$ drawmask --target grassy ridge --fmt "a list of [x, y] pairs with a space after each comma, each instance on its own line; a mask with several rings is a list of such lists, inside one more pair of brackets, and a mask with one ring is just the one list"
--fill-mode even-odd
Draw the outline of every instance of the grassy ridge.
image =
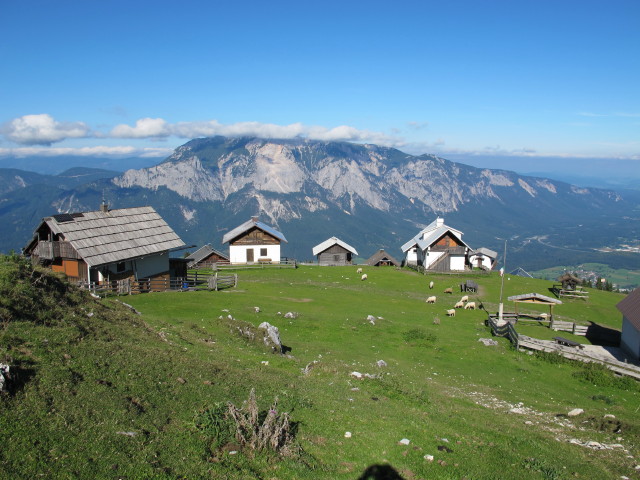
[[[40, 475], [50, 478], [357, 478], [374, 465], [385, 465], [406, 478], [607, 478], [631, 474], [635, 462], [621, 449], [597, 451], [571, 444], [570, 439], [623, 444], [629, 454], [638, 457], [640, 389], [637, 384], [617, 380], [605, 372], [514, 351], [503, 338], [496, 347], [486, 347], [476, 340], [489, 336], [482, 311], [458, 311], [454, 319], [443, 314], [460, 296], [440, 293], [466, 277], [435, 277], [436, 288], [430, 292], [425, 277], [403, 270], [368, 268], [369, 281], [361, 282], [354, 269], [308, 267], [292, 270], [240, 272], [240, 287], [221, 292], [156, 293], [122, 298], [143, 314], [137, 317], [116, 301], [84, 298], [46, 325], [15, 319], [6, 322], [0, 335], [0, 359], [17, 366], [19, 386], [0, 400], [1, 477], [30, 478]], [[297, 426], [298, 455], [283, 460], [272, 454], [230, 453], [216, 445], [214, 429], [202, 425], [202, 416], [220, 402], [242, 403], [254, 386], [261, 408], [266, 410], [277, 395], [281, 411], [289, 411]], [[593, 291], [589, 302], [571, 301], [555, 308], [557, 316], [621, 327], [615, 306], [621, 295]], [[234, 333], [239, 321], [257, 325], [264, 320], [277, 326], [290, 357], [273, 355], [265, 348]], [[489, 310], [497, 308], [501, 280], [497, 275], [476, 278], [481, 287], [478, 297]], [[550, 282], [514, 277], [505, 281], [505, 296], [536, 291], [544, 294]], [[586, 410], [570, 427], [564, 414], [576, 406]], [[349, 374], [354, 371], [376, 375], [359, 381]], [[423, 302], [429, 293], [439, 296], [435, 306]], [[615, 426], [603, 420], [604, 414], [615, 414]], [[281, 314], [297, 311], [299, 318], [287, 319]], [[521, 414], [508, 412], [521, 401]], [[375, 326], [366, 320], [367, 314], [376, 316]], [[425, 454], [435, 455], [433, 463], [424, 459]], [[398, 444], [403, 437], [412, 441], [409, 445]], [[301, 370], [314, 362], [307, 376]], [[388, 366], [378, 367], [376, 361], [384, 360]]]

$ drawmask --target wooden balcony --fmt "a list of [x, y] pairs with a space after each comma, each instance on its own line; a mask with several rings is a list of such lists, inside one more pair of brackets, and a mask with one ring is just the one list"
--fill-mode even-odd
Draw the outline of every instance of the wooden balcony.
[[69, 242], [51, 241], [41, 241], [38, 242], [36, 253], [40, 259], [53, 260], [56, 258], [77, 259], [82, 259]]

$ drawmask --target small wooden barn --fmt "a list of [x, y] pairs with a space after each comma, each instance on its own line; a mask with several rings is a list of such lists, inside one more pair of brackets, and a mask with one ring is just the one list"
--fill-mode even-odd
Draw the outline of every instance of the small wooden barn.
[[287, 243], [285, 236], [274, 228], [259, 221], [257, 217], [252, 217], [251, 219], [228, 232], [223, 236], [222, 243], [229, 243], [229, 263], [236, 264], [269, 263], [280, 263], [281, 255], [281, 243]]
[[637, 288], [629, 294], [617, 304], [617, 308], [621, 312], [623, 316], [621, 338], [621, 342], [620, 347], [636, 361], [640, 360], [640, 288]]
[[334, 236], [315, 246], [312, 250], [314, 256], [317, 256], [318, 264], [322, 266], [340, 266], [352, 264], [354, 255], [358, 255], [357, 251], [353, 247]]
[[188, 268], [201, 267], [209, 267], [219, 263], [229, 263], [229, 257], [223, 253], [212, 248], [210, 244], [208, 244], [203, 246], [193, 253], [186, 257]]
[[379, 249], [376, 253], [369, 258], [365, 263], [372, 266], [394, 266], [398, 267], [401, 265], [399, 261], [389, 254], [383, 249]]
[[106, 281], [152, 279], [169, 280], [174, 266], [170, 265], [169, 252], [185, 248], [185, 244], [152, 207], [140, 207], [109, 210], [107, 205], [102, 205], [100, 210], [87, 212], [59, 214], [44, 218], [35, 230], [33, 239], [23, 248], [23, 253], [33, 261], [49, 266], [55, 271], [63, 272], [72, 280], [83, 282], [102, 283]]

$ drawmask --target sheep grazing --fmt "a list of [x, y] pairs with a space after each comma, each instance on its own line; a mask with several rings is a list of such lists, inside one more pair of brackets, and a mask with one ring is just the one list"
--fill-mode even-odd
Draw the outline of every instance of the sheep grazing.
[[452, 288], [448, 287], [450, 288], [445, 289], [443, 293], [447, 294], [451, 294], [453, 293]]
[[464, 307], [464, 309], [471, 309], [475, 310], [476, 309], [476, 305], [475, 302], [468, 302]]
[[430, 303], [435, 304], [436, 302], [436, 296], [431, 296], [426, 299], [426, 303]]
[[470, 298], [466, 295], [462, 297], [460, 301], [461, 302], [467, 302], [469, 299]]
[[435, 282], [431, 281], [429, 283], [429, 289], [433, 289], [434, 285], [434, 283]]
[[460, 302], [458, 302], [454, 305], [454, 309], [461, 308], [465, 307], [466, 309], [464, 302], [458, 301]]
[[362, 268], [358, 268], [356, 273], [358, 274], [362, 274], [363, 271]]
[[363, 281], [367, 280], [368, 277], [367, 274], [363, 274], [361, 277], [362, 282]]
[[446, 315], [449, 316], [455, 316], [456, 312], [456, 310], [454, 309], [449, 309], [446, 311]]

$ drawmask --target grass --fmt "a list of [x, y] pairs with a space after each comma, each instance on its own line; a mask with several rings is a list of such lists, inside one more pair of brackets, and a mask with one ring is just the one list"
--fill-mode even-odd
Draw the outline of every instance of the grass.
[[[0, 454], [0, 476], [8, 478], [88, 478], [357, 478], [375, 467], [395, 470], [404, 478], [603, 478], [631, 476], [639, 454], [640, 426], [637, 409], [640, 404], [639, 384], [618, 380], [609, 373], [544, 356], [516, 352], [504, 338], [497, 347], [485, 347], [477, 339], [489, 336], [483, 311], [459, 310], [452, 319], [444, 314], [461, 295], [444, 295], [443, 290], [463, 282], [467, 276], [421, 276], [409, 270], [366, 268], [369, 279], [361, 282], [353, 267], [304, 267], [294, 270], [239, 271], [239, 288], [216, 291], [154, 293], [120, 298], [143, 313], [136, 317], [114, 299], [99, 301], [87, 298], [75, 305], [60, 307], [65, 313], [46, 324], [12, 318], [0, 333], [0, 360], [16, 366], [19, 387], [0, 399], [0, 440], [5, 447]], [[287, 412], [294, 425], [295, 455], [282, 457], [275, 452], [240, 449], [224, 434], [223, 405], [242, 405], [253, 387], [261, 414], [266, 413], [278, 396], [278, 412]], [[623, 296], [594, 290], [589, 301], [567, 301], [553, 310], [560, 317], [620, 328], [621, 319], [614, 306]], [[265, 320], [278, 327], [289, 356], [274, 355], [267, 348], [236, 333], [235, 323], [247, 322], [256, 326]], [[472, 300], [482, 301], [488, 310], [497, 310], [501, 278], [494, 276], [473, 277], [482, 287]], [[547, 293], [550, 282], [512, 277], [504, 282], [505, 296], [531, 292]], [[628, 453], [620, 449], [596, 451], [569, 443], [571, 439], [624, 445]], [[613, 414], [623, 427], [617, 433], [601, 424], [605, 414]], [[585, 415], [569, 422], [565, 414], [574, 407], [585, 408]], [[529, 413], [508, 413], [520, 401]], [[425, 304], [425, 297], [436, 294], [436, 305]], [[358, 379], [351, 375], [354, 371], [373, 377]], [[298, 313], [297, 319], [283, 317], [289, 311]], [[436, 285], [431, 292], [426, 284], [433, 278]], [[432, 463], [424, 458], [428, 453], [436, 458]], [[531, 326], [541, 334], [549, 329]], [[373, 326], [366, 316], [376, 316]], [[411, 444], [398, 444], [405, 437]]]

